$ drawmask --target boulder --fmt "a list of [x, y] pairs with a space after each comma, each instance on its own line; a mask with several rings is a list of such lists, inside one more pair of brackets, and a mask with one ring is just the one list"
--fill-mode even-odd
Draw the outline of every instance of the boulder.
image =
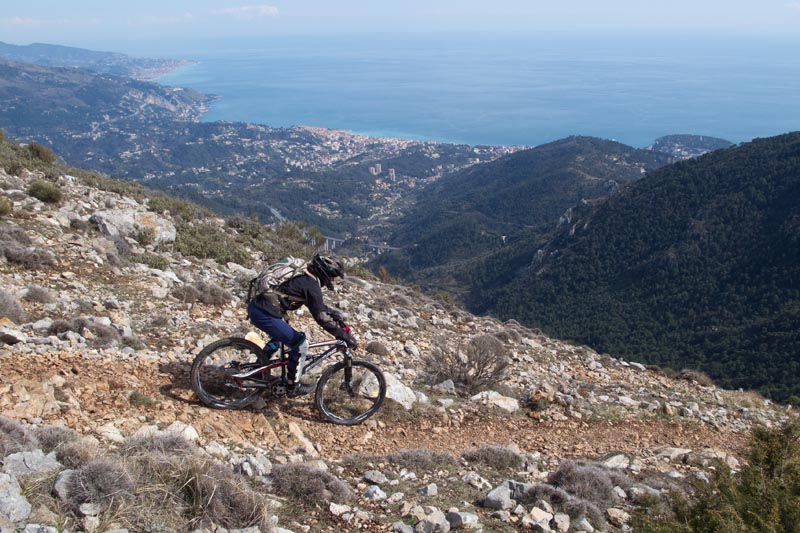
[[31, 505], [21, 493], [21, 488], [15, 476], [5, 473], [0, 472], [0, 515], [4, 515], [12, 522], [21, 522], [25, 520], [29, 517], [31, 510]]
[[37, 450], [14, 453], [7, 456], [3, 459], [3, 472], [10, 474], [18, 478], [29, 476], [36, 474], [48, 472], [62, 468], [62, 464], [57, 461], [55, 452], [45, 455], [42, 450]]
[[391, 399], [399, 403], [406, 409], [411, 409], [411, 408], [416, 400], [416, 396], [413, 390], [398, 380], [393, 374], [386, 372], [385, 375], [387, 387], [386, 397]]

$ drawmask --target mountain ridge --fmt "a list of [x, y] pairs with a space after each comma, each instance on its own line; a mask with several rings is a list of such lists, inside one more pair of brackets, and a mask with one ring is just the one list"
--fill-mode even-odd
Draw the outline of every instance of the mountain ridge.
[[16, 45], [0, 41], [0, 55], [19, 62], [35, 64], [52, 67], [80, 68], [102, 73], [132, 78], [140, 80], [147, 80], [155, 78], [179, 68], [193, 64], [192, 61], [185, 60], [142, 58], [135, 58], [122, 53], [110, 52], [102, 52], [67, 46], [43, 43], [32, 43], [28, 45]]
[[[798, 340], [790, 324], [797, 319], [798, 240], [795, 229], [800, 188], [797, 179], [800, 132], [755, 141], [659, 169], [598, 206], [589, 206], [574, 213], [575, 217], [540, 253], [520, 280], [495, 295], [495, 309], [503, 316], [514, 316], [554, 333], [661, 365], [694, 366], [708, 371], [714, 378], [732, 387], [755, 386], [782, 399], [797, 393], [793, 357]], [[770, 348], [758, 350], [759, 342]]]

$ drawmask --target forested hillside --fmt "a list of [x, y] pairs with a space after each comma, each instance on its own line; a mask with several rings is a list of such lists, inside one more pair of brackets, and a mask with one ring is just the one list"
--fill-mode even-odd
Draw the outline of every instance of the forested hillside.
[[519, 261], [527, 262], [540, 243], [556, 226], [559, 219], [568, 209], [585, 199], [594, 199], [615, 193], [622, 184], [641, 178], [645, 172], [662, 166], [673, 160], [667, 155], [633, 148], [616, 142], [588, 137], [571, 137], [531, 149], [508, 155], [488, 164], [476, 166], [445, 177], [424, 189], [416, 205], [401, 221], [392, 243], [403, 249], [382, 256], [376, 262], [387, 267], [390, 272], [430, 287], [444, 288], [454, 293], [461, 287], [477, 288], [494, 287], [519, 267]]
[[800, 207], [800, 133], [792, 133], [724, 150], [658, 170], [596, 208], [588, 208], [544, 248], [538, 259], [507, 287], [472, 298], [471, 308], [521, 320], [558, 337], [573, 339], [624, 357], [679, 369], [686, 366], [706, 370], [721, 386], [755, 388], [777, 400], [800, 394]]

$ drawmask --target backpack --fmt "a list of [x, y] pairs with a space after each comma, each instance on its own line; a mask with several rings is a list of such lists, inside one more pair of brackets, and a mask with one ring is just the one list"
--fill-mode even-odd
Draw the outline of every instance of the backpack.
[[293, 278], [306, 274], [308, 263], [303, 259], [290, 256], [279, 259], [274, 263], [268, 265], [260, 272], [258, 276], [249, 281], [247, 300], [248, 303], [257, 297], [270, 292], [275, 293], [280, 285]]

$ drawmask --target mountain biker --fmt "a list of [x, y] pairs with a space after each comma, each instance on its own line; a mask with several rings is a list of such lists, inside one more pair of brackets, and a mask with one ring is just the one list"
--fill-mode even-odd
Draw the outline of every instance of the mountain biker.
[[338, 339], [345, 341], [349, 347], [355, 349], [358, 343], [351, 334], [344, 330], [345, 325], [341, 313], [326, 306], [323, 301], [322, 287], [334, 290], [333, 279], [337, 277], [343, 278], [345, 274], [342, 263], [335, 255], [316, 253], [308, 264], [305, 273], [292, 278], [280, 285], [276, 292], [264, 294], [253, 299], [248, 306], [248, 317], [252, 324], [266, 333], [273, 340], [284, 344], [290, 348], [287, 369], [287, 396], [294, 397], [306, 394], [313, 390], [313, 385], [300, 383], [302, 368], [308, 348], [308, 342], [304, 333], [294, 330], [286, 320], [286, 312], [296, 310], [305, 305], [318, 325]]

